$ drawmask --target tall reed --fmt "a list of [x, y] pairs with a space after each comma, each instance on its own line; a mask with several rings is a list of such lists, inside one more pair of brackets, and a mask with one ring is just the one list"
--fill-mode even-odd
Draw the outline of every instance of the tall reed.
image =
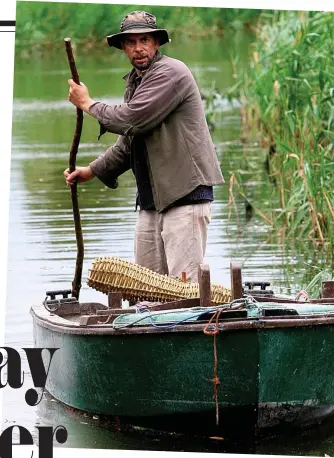
[[333, 127], [334, 117], [334, 14], [319, 12], [287, 12], [275, 13], [266, 17], [266, 23], [260, 22], [249, 68], [243, 74], [239, 75], [237, 84], [229, 91], [229, 96], [237, 97], [242, 104], [243, 132], [247, 131], [249, 137], [254, 133], [260, 137], [262, 146], [271, 151], [269, 162], [271, 177], [276, 180], [281, 208], [275, 223], [276, 227], [285, 226], [288, 232], [302, 238], [310, 237], [314, 240], [322, 243], [333, 238], [334, 234], [334, 135]]

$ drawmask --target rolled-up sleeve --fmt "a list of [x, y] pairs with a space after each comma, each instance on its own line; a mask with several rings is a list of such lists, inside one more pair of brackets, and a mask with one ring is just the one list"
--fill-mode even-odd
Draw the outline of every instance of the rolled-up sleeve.
[[90, 166], [95, 176], [96, 176], [107, 186], [111, 188], [117, 188], [118, 184], [117, 178], [131, 168], [130, 155], [130, 140], [122, 136], [119, 136], [115, 144], [108, 148], [106, 152], [100, 155], [97, 159], [90, 163]]
[[133, 136], [139, 133], [144, 133], [153, 129], [163, 121], [182, 101], [181, 97], [172, 78], [161, 70], [150, 72], [137, 89], [131, 101], [118, 105], [110, 105], [99, 102], [92, 105], [89, 110], [92, 115], [96, 118], [107, 131], [121, 135], [128, 136]]

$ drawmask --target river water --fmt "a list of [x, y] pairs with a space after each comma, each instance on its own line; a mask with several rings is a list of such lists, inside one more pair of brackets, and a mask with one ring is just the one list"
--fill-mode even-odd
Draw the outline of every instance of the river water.
[[[6, 326], [6, 344], [18, 348], [32, 346], [32, 322], [29, 312], [31, 305], [43, 301], [47, 290], [67, 289], [71, 287], [75, 265], [76, 247], [69, 190], [65, 185], [62, 173], [67, 166], [69, 151], [75, 124], [75, 109], [67, 100], [69, 71], [65, 51], [23, 61], [17, 56], [15, 63], [10, 208]], [[213, 138], [227, 184], [216, 189], [212, 220], [209, 230], [206, 261], [210, 265], [212, 281], [229, 286], [229, 265], [232, 260], [243, 263], [243, 280], [270, 281], [276, 292], [293, 293], [300, 289], [313, 272], [314, 254], [296, 248], [292, 241], [279, 244], [260, 217], [251, 217], [245, 210], [245, 202], [235, 194], [236, 202], [234, 210], [229, 204], [229, 179], [232, 172], [241, 171], [252, 199], [260, 209], [276, 208], [273, 200], [274, 190], [264, 168], [265, 152], [255, 143], [240, 142], [240, 117], [237, 105], [233, 107], [224, 98], [217, 103], [216, 127], [213, 132]], [[147, 435], [139, 432], [120, 433], [100, 423], [98, 419], [74, 411], [45, 396], [37, 410], [27, 406], [24, 400], [24, 390], [4, 390], [3, 427], [17, 423], [32, 431], [34, 425], [65, 425], [69, 433], [66, 446], [75, 447], [194, 451], [227, 451], [222, 443], [208, 443], [176, 437]], [[78, 187], [85, 246], [84, 281], [94, 257], [109, 255], [133, 260], [133, 236], [136, 214], [134, 210], [135, 182], [129, 171], [121, 178], [118, 190], [108, 190], [98, 179]], [[249, 58], [251, 37], [245, 33], [234, 33], [219, 39], [205, 38], [165, 46], [163, 50], [166, 54], [183, 60], [191, 69], [202, 91], [207, 93], [213, 86], [221, 91], [235, 84], [236, 76], [231, 61], [231, 56], [238, 56], [241, 65], [246, 66]], [[113, 103], [122, 102], [123, 86], [122, 76], [130, 70], [126, 58], [118, 52], [106, 48], [94, 54], [81, 53], [77, 48], [77, 63], [81, 79], [88, 87], [93, 99]], [[257, 453], [321, 455], [334, 453], [332, 438], [334, 428], [328, 428], [315, 433], [306, 431], [303, 438], [273, 438], [259, 445]], [[98, 123], [93, 119], [85, 115], [83, 133], [77, 160], [77, 165], [85, 165], [104, 151], [116, 139], [114, 135], [106, 133], [98, 143]], [[80, 294], [83, 301], [95, 300], [106, 303], [106, 297], [84, 285]], [[29, 384], [29, 372], [25, 366], [26, 377]]]

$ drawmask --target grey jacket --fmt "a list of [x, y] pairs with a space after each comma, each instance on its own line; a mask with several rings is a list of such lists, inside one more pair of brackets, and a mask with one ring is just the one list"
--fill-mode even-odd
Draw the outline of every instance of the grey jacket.
[[177, 200], [186, 195], [200, 185], [210, 186], [224, 183], [214, 146], [211, 139], [199, 90], [191, 72], [183, 62], [166, 56], [162, 56], [158, 53], [147, 71], [143, 73], [142, 82], [134, 92], [135, 68], [124, 78], [127, 84], [123, 105], [109, 105], [98, 102], [90, 106], [90, 112], [100, 123], [103, 129], [120, 135], [115, 144], [90, 164], [94, 174], [110, 187], [115, 187], [115, 179], [130, 168], [130, 150], [133, 136], [142, 135], [145, 139], [148, 155], [148, 165], [155, 207], [160, 212]]

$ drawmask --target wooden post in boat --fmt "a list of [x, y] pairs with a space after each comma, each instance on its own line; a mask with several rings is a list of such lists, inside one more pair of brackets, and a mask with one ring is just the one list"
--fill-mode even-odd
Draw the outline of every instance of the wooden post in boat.
[[200, 302], [200, 306], [203, 307], [207, 307], [211, 306], [211, 293], [210, 276], [210, 272], [209, 265], [205, 264], [200, 264], [198, 270], [198, 280], [199, 286]]
[[232, 300], [232, 301], [238, 299], [242, 298], [243, 294], [242, 289], [242, 282], [241, 267], [241, 263], [231, 262], [230, 265], [231, 286]]
[[334, 298], [334, 281], [324, 281], [323, 283], [322, 281], [321, 297], [324, 298]]
[[122, 293], [118, 292], [109, 292], [108, 295], [108, 308], [111, 309], [120, 309], [122, 306]]

